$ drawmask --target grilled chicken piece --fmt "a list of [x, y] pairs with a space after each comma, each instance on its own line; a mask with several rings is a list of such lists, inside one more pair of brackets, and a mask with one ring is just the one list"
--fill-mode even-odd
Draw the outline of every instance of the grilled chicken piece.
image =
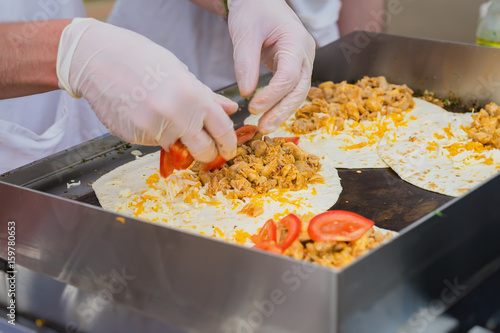
[[[199, 172], [200, 181], [207, 186], [206, 194], [212, 196], [219, 191], [225, 194], [230, 191], [239, 199], [250, 197], [256, 194], [265, 193], [277, 187], [293, 190], [299, 190], [307, 186], [310, 182], [317, 183], [324, 182], [324, 178], [317, 173], [321, 167], [320, 159], [314, 155], [305, 153], [293, 143], [280, 139], [273, 139], [266, 136], [258, 140], [252, 140], [244, 144], [239, 145], [236, 157], [218, 170]], [[259, 213], [252, 211], [251, 215]]]

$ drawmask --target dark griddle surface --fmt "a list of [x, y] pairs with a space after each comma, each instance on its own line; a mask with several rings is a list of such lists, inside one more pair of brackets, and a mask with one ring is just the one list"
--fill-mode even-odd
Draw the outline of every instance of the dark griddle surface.
[[[374, 221], [377, 226], [395, 231], [399, 231], [452, 199], [451, 197], [424, 190], [410, 184], [400, 179], [398, 175], [390, 169], [361, 169], [357, 170], [347, 169], [338, 169], [343, 189], [338, 201], [331, 209], [348, 210], [362, 215]], [[94, 191], [76, 198], [76, 200], [85, 203], [100, 206]]]
[[338, 169], [343, 189], [338, 201], [332, 208], [356, 212], [374, 221], [377, 226], [395, 231], [399, 231], [452, 199], [451, 197], [428, 191], [412, 185], [404, 181], [391, 169], [361, 169], [357, 170], [347, 169]]

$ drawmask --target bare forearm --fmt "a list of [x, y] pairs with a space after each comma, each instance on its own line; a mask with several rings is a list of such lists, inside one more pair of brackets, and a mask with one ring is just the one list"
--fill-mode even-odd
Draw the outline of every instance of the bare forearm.
[[385, 27], [383, 20], [386, 15], [381, 15], [385, 8], [384, 4], [384, 0], [342, 0], [342, 7], [341, 9], [338, 23], [341, 36], [348, 34], [353, 31], [358, 30], [367, 30], [373, 32], [380, 32], [384, 31]]
[[50, 91], [58, 89], [58, 80], [56, 72], [56, 63], [59, 40], [64, 27], [69, 24], [72, 20], [50, 20], [46, 21], [17, 23], [0, 23], [0, 43], [2, 50], [0, 54], [0, 99], [13, 98]]

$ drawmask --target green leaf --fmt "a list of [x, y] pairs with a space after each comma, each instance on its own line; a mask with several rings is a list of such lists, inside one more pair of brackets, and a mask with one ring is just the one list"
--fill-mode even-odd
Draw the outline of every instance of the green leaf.
[[444, 215], [442, 212], [435, 210], [431, 212], [435, 213], [434, 214], [440, 217], [443, 217]]

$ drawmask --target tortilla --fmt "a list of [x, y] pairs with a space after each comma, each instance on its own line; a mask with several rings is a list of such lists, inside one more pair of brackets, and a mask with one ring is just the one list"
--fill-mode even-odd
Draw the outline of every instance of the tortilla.
[[[156, 224], [182, 229], [203, 235], [241, 244], [252, 245], [249, 239], [268, 218], [278, 219], [290, 213], [301, 214], [313, 213], [317, 214], [331, 208], [337, 200], [342, 189], [337, 171], [326, 157], [321, 157], [322, 168], [318, 173], [324, 177], [324, 184], [308, 184], [307, 188], [296, 191], [274, 189], [265, 194], [261, 194], [242, 200], [229, 198], [220, 192], [214, 197], [204, 195], [204, 188], [193, 171], [189, 170], [176, 171], [167, 178], [160, 178], [159, 173], [159, 151], [123, 165], [103, 176], [93, 183], [93, 188], [102, 207], [109, 210], [137, 217]], [[263, 206], [264, 212], [256, 218], [243, 214], [238, 214], [247, 203]], [[161, 195], [162, 189], [167, 194]]]
[[461, 114], [449, 112], [433, 104], [418, 99], [415, 108], [407, 114], [408, 124], [393, 131], [387, 132], [378, 145], [378, 152], [381, 158], [404, 180], [414, 185], [427, 190], [451, 196], [458, 196], [467, 192], [472, 188], [497, 173], [500, 169], [500, 149], [485, 149], [483, 145], [470, 139], [466, 131], [472, 122], [472, 113]]

